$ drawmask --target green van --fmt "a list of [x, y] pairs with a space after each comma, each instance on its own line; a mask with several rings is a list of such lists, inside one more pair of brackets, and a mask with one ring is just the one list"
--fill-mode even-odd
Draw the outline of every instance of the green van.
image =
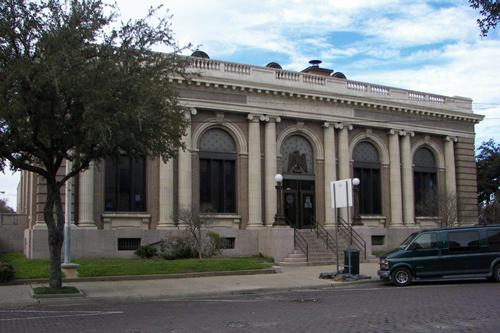
[[407, 286], [413, 281], [419, 281], [441, 279], [453, 279], [490, 278], [500, 282], [500, 224], [494, 225], [479, 225], [464, 227], [441, 229], [425, 230], [411, 234], [398, 248], [383, 255], [380, 259], [380, 268], [378, 274], [381, 280], [390, 280], [395, 286]]

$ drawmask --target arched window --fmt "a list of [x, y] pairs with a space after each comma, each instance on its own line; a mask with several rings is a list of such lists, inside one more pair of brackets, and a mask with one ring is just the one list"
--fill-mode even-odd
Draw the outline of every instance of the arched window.
[[206, 212], [232, 213], [236, 212], [236, 169], [235, 165], [236, 157], [236, 146], [232, 137], [225, 131], [221, 129], [215, 128], [205, 132], [200, 139], [199, 145], [200, 179], [200, 210]]
[[379, 154], [374, 145], [367, 141], [363, 141], [356, 145], [353, 153], [354, 165], [354, 177], [359, 178], [360, 179], [359, 192], [359, 210], [360, 214], [373, 215], [377, 215], [381, 214], [381, 190]]
[[110, 159], [105, 160], [105, 211], [118, 211], [122, 212], [135, 211], [146, 211], [146, 160], [143, 158], [134, 159], [123, 155], [119, 160], [115, 162]]
[[437, 216], [437, 169], [434, 155], [428, 148], [422, 147], [417, 150], [414, 156], [414, 185], [415, 207], [415, 216]]

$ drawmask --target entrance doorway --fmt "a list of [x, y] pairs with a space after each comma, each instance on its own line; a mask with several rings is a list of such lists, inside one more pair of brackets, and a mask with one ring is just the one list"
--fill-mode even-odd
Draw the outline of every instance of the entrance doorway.
[[286, 179], [283, 181], [285, 209], [284, 209], [288, 224], [293, 227], [301, 229], [312, 228], [313, 226], [315, 214], [315, 197], [314, 180], [300, 180]]

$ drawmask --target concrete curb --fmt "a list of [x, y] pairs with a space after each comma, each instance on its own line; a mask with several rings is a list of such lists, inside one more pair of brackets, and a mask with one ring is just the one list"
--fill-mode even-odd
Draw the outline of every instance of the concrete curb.
[[[112, 276], [90, 277], [85, 277], [69, 279], [63, 279], [64, 283], [77, 282], [122, 281], [147, 280], [170, 279], [219, 276], [246, 275], [269, 274], [274, 274], [279, 272], [277, 268], [268, 268], [264, 269], [249, 270], [235, 271], [225, 271], [203, 272], [180, 273], [145, 275], [132, 275]], [[47, 283], [49, 279], [18, 279], [2, 285], [8, 286], [9, 285], [23, 285], [33, 283]]]
[[59, 298], [57, 299], [64, 298], [69, 298], [84, 297], [85, 293], [81, 290], [79, 288], [79, 293], [67, 294], [43, 294], [37, 295], [35, 294], [33, 289], [31, 289], [30, 294], [32, 298], [37, 299], [52, 299]]

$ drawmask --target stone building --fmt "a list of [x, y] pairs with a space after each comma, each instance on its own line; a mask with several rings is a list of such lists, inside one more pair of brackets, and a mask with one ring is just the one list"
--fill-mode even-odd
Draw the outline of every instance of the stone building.
[[[180, 209], [194, 209], [211, 221], [209, 226], [226, 238], [226, 255], [269, 255], [279, 261], [294, 249], [294, 228], [306, 229], [319, 224], [334, 234], [336, 217], [347, 221], [347, 210], [342, 208], [336, 215], [331, 206], [330, 181], [358, 177], [361, 184], [355, 189], [354, 232], [365, 241], [368, 253], [393, 246], [414, 230], [452, 224], [475, 224], [477, 219], [476, 178], [474, 155], [474, 127], [483, 117], [472, 113], [471, 100], [463, 97], [450, 97], [348, 80], [344, 74], [320, 67], [320, 61], [311, 61], [311, 65], [301, 72], [284, 71], [276, 62], [263, 67], [212, 60], [199, 50], [193, 56], [190, 70], [199, 74], [190, 80], [171, 78], [177, 85], [181, 102], [191, 110], [185, 116], [192, 122], [184, 139], [188, 150], [179, 150], [177, 158], [166, 163], [159, 160], [131, 160], [125, 157], [116, 165], [107, 160], [94, 164], [75, 179], [72, 247], [75, 256], [104, 256], [129, 255], [134, 246], [172, 237], [183, 228], [175, 224], [174, 217]], [[23, 171], [19, 193], [20, 211], [29, 216], [29, 227], [25, 233], [25, 253], [32, 258], [47, 256], [46, 228], [43, 221], [44, 186], [37, 176]], [[275, 179], [277, 173], [283, 174], [283, 208], [288, 226], [273, 228], [278, 200]]]

